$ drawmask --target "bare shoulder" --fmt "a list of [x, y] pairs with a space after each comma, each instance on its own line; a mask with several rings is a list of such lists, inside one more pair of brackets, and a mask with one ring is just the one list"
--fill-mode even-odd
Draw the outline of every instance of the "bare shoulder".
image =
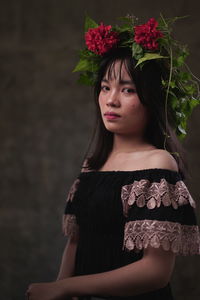
[[167, 169], [175, 171], [178, 171], [178, 166], [176, 161], [172, 155], [167, 151], [162, 149], [154, 149], [156, 150], [152, 151], [151, 152], [149, 155], [149, 163], [151, 168], [160, 168]]

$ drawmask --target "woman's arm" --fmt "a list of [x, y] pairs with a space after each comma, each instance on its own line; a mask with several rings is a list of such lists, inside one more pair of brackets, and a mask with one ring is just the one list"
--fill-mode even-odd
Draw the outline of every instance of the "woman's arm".
[[68, 240], [65, 248], [63, 254], [60, 268], [59, 273], [57, 277], [57, 280], [61, 280], [65, 278], [67, 278], [73, 276], [74, 272], [74, 268], [76, 252], [78, 243], [78, 239], [72, 236], [73, 237], [68, 237]]
[[144, 257], [138, 261], [112, 271], [89, 275], [80, 276], [69, 278], [66, 280], [61, 281], [61, 288], [64, 294], [63, 295], [71, 296], [72, 295], [78, 296], [83, 295], [110, 296], [119, 296], [123, 297], [135, 295], [164, 287], [169, 281], [174, 265], [175, 259], [175, 255], [171, 252], [160, 249], [155, 249], [150, 247], [145, 250]]
[[111, 271], [88, 275], [77, 276], [68, 278], [51, 283], [33, 284], [28, 288], [29, 300], [55, 300], [64, 299], [68, 297], [88, 295], [98, 296], [102, 297], [107, 296], [122, 296], [120, 297], [132, 296], [165, 287], [168, 283], [174, 266], [175, 256], [172, 252], [163, 250], [160, 248], [156, 249], [149, 247], [144, 251], [144, 255], [142, 259], [138, 261], [117, 269]]

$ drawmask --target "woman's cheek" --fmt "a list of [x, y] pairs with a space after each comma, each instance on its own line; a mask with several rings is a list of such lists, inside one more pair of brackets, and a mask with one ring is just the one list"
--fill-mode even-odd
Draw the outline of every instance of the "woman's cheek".
[[101, 100], [100, 96], [98, 102], [101, 113], [103, 109], [103, 107], [102, 98]]

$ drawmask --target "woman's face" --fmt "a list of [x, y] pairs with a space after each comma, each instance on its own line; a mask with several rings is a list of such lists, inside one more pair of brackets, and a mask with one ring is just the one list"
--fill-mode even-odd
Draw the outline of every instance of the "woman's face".
[[116, 61], [112, 69], [110, 76], [108, 78], [108, 73], [106, 73], [102, 80], [101, 85], [101, 90], [99, 96], [99, 104], [102, 118], [106, 129], [116, 134], [124, 135], [143, 136], [145, 128], [147, 123], [148, 115], [146, 107], [142, 104], [137, 94], [135, 85], [126, 70], [126, 69], [123, 63], [122, 68], [120, 61]]

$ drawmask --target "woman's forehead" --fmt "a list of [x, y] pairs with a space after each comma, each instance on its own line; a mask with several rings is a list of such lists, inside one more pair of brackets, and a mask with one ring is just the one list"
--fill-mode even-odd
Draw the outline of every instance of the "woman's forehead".
[[116, 81], [127, 80], [132, 81], [132, 79], [129, 74], [127, 70], [127, 67], [125, 61], [117, 60], [115, 61], [109, 65], [107, 69], [103, 78], [109, 80], [118, 80]]

